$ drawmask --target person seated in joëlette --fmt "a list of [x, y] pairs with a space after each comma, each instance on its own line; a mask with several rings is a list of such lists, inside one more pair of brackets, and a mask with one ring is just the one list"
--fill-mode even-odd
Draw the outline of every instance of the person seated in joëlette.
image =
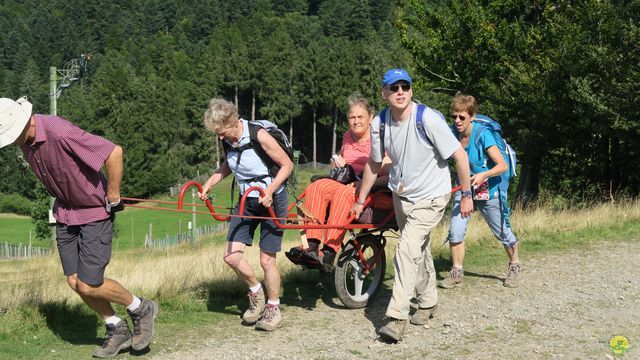
[[[361, 175], [365, 165], [368, 160], [371, 147], [370, 136], [370, 125], [374, 115], [374, 110], [366, 98], [358, 94], [354, 94], [348, 98], [349, 107], [348, 114], [349, 129], [344, 133], [340, 154], [332, 157], [332, 168], [339, 167], [351, 166], [356, 176], [355, 181], [345, 184], [330, 178], [322, 178], [311, 183], [305, 191], [304, 205], [308, 213], [322, 224], [345, 224], [350, 216], [350, 211], [355, 201]], [[338, 228], [329, 229], [308, 229], [306, 233], [309, 247], [296, 246], [284, 254], [295, 264], [302, 265], [328, 272], [332, 270], [336, 254], [341, 248], [345, 230]], [[384, 187], [387, 183], [387, 175], [381, 175], [376, 182], [376, 186]]]

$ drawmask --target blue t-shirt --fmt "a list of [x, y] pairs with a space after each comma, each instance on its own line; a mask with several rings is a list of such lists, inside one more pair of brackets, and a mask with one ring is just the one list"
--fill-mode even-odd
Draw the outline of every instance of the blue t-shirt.
[[[493, 135], [489, 129], [475, 124], [471, 121], [472, 130], [469, 141], [465, 149], [468, 155], [471, 175], [473, 175], [490, 169], [496, 165], [494, 161], [489, 156], [487, 149], [493, 146], [498, 146]], [[498, 195], [500, 180], [501, 180], [500, 176], [495, 176], [490, 178], [489, 179], [489, 190], [490, 198], [496, 198]], [[485, 129], [481, 133], [476, 145], [476, 132], [480, 129]], [[451, 126], [452, 130], [457, 139], [458, 137], [458, 133], [454, 126]]]

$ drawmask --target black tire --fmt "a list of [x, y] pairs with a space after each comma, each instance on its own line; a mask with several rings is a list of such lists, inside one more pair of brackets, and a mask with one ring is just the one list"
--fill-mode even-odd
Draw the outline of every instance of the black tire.
[[[385, 238], [380, 235], [367, 235], [358, 239], [365, 258], [367, 262], [371, 267], [368, 274], [364, 274], [364, 268], [359, 259], [358, 253], [351, 241], [346, 245], [340, 254], [336, 265], [334, 279], [336, 292], [341, 302], [348, 308], [355, 309], [367, 306], [379, 289], [384, 279], [386, 267], [386, 258], [384, 250]], [[376, 253], [380, 255], [375, 257]]]

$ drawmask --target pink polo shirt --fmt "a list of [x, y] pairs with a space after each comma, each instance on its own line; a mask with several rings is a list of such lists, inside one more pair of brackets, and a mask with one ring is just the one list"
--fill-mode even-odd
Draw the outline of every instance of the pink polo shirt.
[[347, 130], [344, 134], [341, 149], [341, 153], [347, 164], [350, 164], [360, 177], [368, 160], [371, 147], [371, 142], [367, 141], [363, 143], [358, 143], [354, 141], [351, 135], [351, 131]]
[[36, 114], [36, 135], [32, 143], [28, 143], [21, 146], [22, 151], [35, 174], [47, 189], [50, 194], [56, 198], [53, 208], [53, 215], [57, 222], [69, 225], [80, 225], [105, 219], [109, 216], [104, 207], [107, 184], [107, 178], [101, 173], [101, 168], [115, 147], [113, 143], [101, 137], [88, 133], [62, 117]]

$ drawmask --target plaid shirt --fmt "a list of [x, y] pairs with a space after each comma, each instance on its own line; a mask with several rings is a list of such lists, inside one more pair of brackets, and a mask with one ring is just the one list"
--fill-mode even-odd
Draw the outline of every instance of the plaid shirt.
[[106, 219], [109, 215], [105, 209], [105, 200], [107, 185], [107, 180], [100, 170], [115, 147], [113, 143], [101, 137], [86, 132], [62, 117], [36, 114], [36, 135], [32, 143], [27, 143], [21, 146], [22, 151], [35, 174], [47, 189], [50, 194], [56, 198], [53, 208], [53, 215], [57, 222], [69, 225], [80, 225]]

